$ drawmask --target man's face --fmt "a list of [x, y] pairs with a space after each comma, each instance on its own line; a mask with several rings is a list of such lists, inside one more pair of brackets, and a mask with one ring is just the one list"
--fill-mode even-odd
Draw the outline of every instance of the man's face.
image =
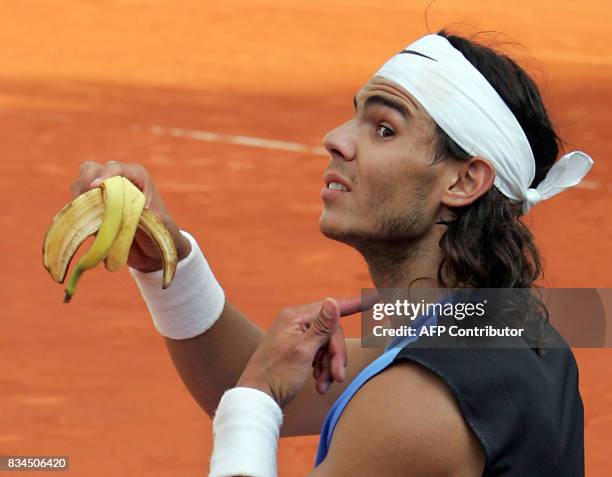
[[[320, 229], [327, 237], [351, 244], [358, 248], [369, 241], [416, 241], [427, 233], [437, 217], [444, 188], [440, 179], [444, 162], [431, 166], [435, 151], [434, 123], [420, 105], [404, 90], [395, 83], [375, 76], [355, 96], [356, 109], [355, 117], [326, 134], [324, 145], [332, 157], [325, 175], [325, 187], [322, 191], [324, 209], [320, 218]], [[340, 182], [345, 187], [338, 191], [334, 182]]]

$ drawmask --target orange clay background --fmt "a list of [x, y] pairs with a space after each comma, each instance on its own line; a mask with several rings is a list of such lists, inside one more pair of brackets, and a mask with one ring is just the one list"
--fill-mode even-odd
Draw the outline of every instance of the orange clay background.
[[[280, 308], [330, 295], [353, 295], [370, 285], [366, 268], [355, 251], [324, 238], [317, 230], [325, 155], [303, 151], [294, 152], [178, 137], [193, 130], [287, 141], [318, 147], [325, 132], [352, 116], [352, 96], [385, 59], [428, 30], [424, 21], [428, 1], [228, 0], [224, 1], [110, 0], [0, 1], [0, 190], [2, 203], [0, 245], [3, 267], [0, 348], [0, 454], [70, 455], [72, 476], [198, 476], [206, 474], [211, 448], [211, 423], [182, 386], [127, 269], [113, 275], [100, 268], [85, 275], [71, 305], [62, 304], [63, 288], [53, 282], [41, 264], [41, 242], [53, 215], [70, 199], [69, 188], [82, 161], [134, 161], [148, 167], [179, 225], [197, 236], [230, 300], [262, 326], [268, 326]], [[561, 287], [611, 287], [612, 181], [609, 111], [612, 107], [612, 34], [609, 23], [612, 7], [608, 2], [544, 0], [522, 2], [519, 9], [503, 1], [436, 1], [427, 14], [431, 30], [462, 21], [461, 31], [499, 30], [526, 48], [505, 47], [536, 77], [563, 139], [591, 154], [597, 164], [582, 186], [538, 206], [528, 218], [546, 262], [546, 284]], [[586, 463], [588, 476], [608, 476], [612, 467], [612, 350], [576, 350], [586, 414]], [[305, 476], [314, 461], [317, 437], [283, 439], [279, 454], [281, 476]], [[359, 317], [344, 321], [350, 335], [358, 336]]]

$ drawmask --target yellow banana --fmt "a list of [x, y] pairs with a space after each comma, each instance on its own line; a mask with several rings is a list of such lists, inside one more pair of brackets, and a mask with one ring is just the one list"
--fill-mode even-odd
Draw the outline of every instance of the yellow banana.
[[104, 261], [106, 270], [113, 272], [117, 271], [126, 265], [131, 245], [135, 235], [145, 203], [145, 197], [143, 193], [126, 178], [122, 176], [124, 194], [123, 213], [123, 219], [121, 228]]
[[105, 180], [101, 187], [84, 193], [65, 206], [54, 218], [46, 233], [43, 245], [43, 264], [53, 279], [60, 284], [64, 282], [69, 264], [80, 245], [91, 235], [98, 232], [92, 245], [79, 261], [72, 274], [66, 289], [65, 302], [69, 301], [74, 294], [76, 284], [84, 271], [96, 266], [103, 259], [107, 270], [116, 271], [126, 264], [132, 242], [137, 228], [145, 232], [159, 249], [163, 265], [163, 276], [162, 287], [167, 288], [173, 279], [177, 262], [177, 255], [174, 243], [162, 220], [149, 210], [143, 210], [145, 197], [128, 179], [118, 176]]
[[121, 227], [123, 215], [123, 207], [124, 199], [123, 182], [121, 176], [115, 176], [105, 180], [102, 184], [104, 203], [104, 213], [101, 225], [93, 243], [89, 249], [80, 259], [72, 273], [66, 288], [64, 302], [68, 303], [74, 294], [77, 283], [82, 273], [98, 265], [106, 256], [117, 236]]
[[175, 274], [177, 263], [177, 253], [175, 245], [170, 234], [160, 218], [156, 214], [149, 210], [145, 209], [142, 213], [138, 228], [144, 231], [155, 244], [162, 257], [163, 273], [163, 279], [162, 288], [165, 289], [169, 286]]
[[82, 194], [69, 203], [53, 218], [52, 222], [45, 235], [43, 246], [43, 264], [53, 279], [59, 283], [64, 283], [66, 274], [69, 264], [80, 245], [100, 228], [104, 211], [102, 192], [101, 188], [95, 188]]

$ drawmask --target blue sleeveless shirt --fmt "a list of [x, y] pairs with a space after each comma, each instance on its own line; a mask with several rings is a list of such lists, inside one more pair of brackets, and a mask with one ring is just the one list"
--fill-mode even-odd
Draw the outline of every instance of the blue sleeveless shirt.
[[455, 397], [465, 420], [482, 446], [485, 454], [485, 466], [483, 477], [511, 477], [533, 475], [540, 477], [584, 477], [584, 420], [583, 407], [578, 385], [578, 369], [572, 352], [563, 339], [549, 323], [546, 327], [552, 346], [539, 355], [516, 337], [515, 347], [506, 349], [469, 347], [461, 349], [446, 349], [435, 346], [435, 338], [418, 337], [420, 328], [437, 324], [436, 317], [421, 316], [412, 326], [417, 330], [416, 337], [397, 338], [388, 345], [383, 354], [371, 363], [355, 377], [329, 410], [321, 432], [315, 466], [319, 465], [327, 456], [335, 427], [349, 401], [367, 381], [394, 363], [407, 360], [421, 365], [435, 374], [445, 382]]
[[436, 325], [437, 320], [434, 314], [429, 316], [422, 316], [416, 320], [411, 326], [416, 329], [416, 336], [399, 337], [394, 339], [385, 349], [384, 353], [365, 368], [355, 377], [331, 407], [327, 415], [320, 435], [320, 439], [315, 464], [316, 467], [324, 460], [327, 455], [335, 427], [343, 411], [351, 399], [362, 386], [370, 379], [378, 374], [391, 365], [402, 348], [418, 339], [419, 330], [424, 326]]

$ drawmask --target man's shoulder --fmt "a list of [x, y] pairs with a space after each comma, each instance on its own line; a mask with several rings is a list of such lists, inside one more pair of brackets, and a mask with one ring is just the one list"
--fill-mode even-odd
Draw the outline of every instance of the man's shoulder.
[[[325, 463], [326, 467], [345, 469], [349, 466], [362, 475], [403, 475], [408, 468], [413, 475], [481, 475], [484, 465], [484, 454], [479, 443], [464, 420], [454, 397], [446, 384], [433, 373], [417, 364], [409, 362], [399, 362], [387, 368], [364, 384], [347, 405], [335, 429], [330, 449]], [[460, 474], [450, 471], [458, 468], [463, 470]]]

